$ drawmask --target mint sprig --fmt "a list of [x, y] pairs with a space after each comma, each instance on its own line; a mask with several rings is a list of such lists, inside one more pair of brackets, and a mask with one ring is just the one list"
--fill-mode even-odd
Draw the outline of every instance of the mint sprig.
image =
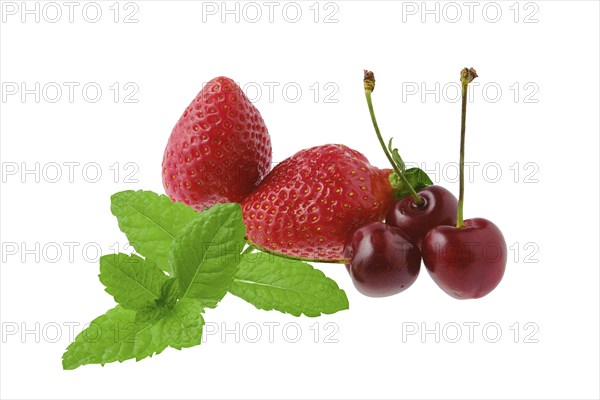
[[73, 369], [86, 364], [102, 364], [130, 359], [140, 360], [162, 352], [168, 347], [179, 349], [200, 344], [204, 322], [202, 314], [206, 308], [214, 308], [228, 291], [263, 310], [275, 310], [297, 316], [304, 315], [312, 317], [348, 309], [348, 300], [344, 291], [332, 280], [308, 264], [263, 253], [243, 253], [245, 230], [240, 205], [233, 203], [216, 205], [200, 213], [187, 206], [173, 202], [165, 196], [146, 191], [124, 191], [111, 196], [111, 210], [118, 220], [119, 226], [140, 256], [122, 254], [106, 255], [100, 258], [100, 280], [119, 305], [94, 320], [68, 347], [63, 356], [63, 369]]

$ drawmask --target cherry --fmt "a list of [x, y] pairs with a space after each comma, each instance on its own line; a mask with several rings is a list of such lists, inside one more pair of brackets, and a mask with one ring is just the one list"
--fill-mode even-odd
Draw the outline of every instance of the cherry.
[[392, 226], [402, 229], [412, 240], [421, 249], [422, 240], [429, 230], [439, 225], [455, 225], [456, 219], [458, 201], [454, 195], [446, 189], [440, 186], [433, 185], [416, 191], [422, 200], [420, 205], [416, 204], [414, 200], [411, 196], [407, 196], [399, 200], [389, 210], [386, 217], [386, 223]]
[[499, 228], [489, 220], [481, 218], [464, 220], [464, 224], [460, 229], [453, 226], [438, 226], [429, 231], [423, 240], [423, 260], [425, 265], [436, 284], [451, 296], [460, 299], [473, 299], [482, 297], [491, 292], [499, 283], [503, 277], [507, 260], [506, 242]]
[[355, 231], [345, 247], [344, 256], [349, 262], [346, 266], [357, 290], [365, 295], [373, 297], [381, 297], [388, 296], [402, 292], [414, 283], [420, 271], [421, 255], [419, 249], [406, 235], [402, 230], [385, 224], [381, 222], [373, 222], [363, 226]]
[[505, 240], [499, 228], [491, 222], [482, 218], [463, 220], [464, 186], [464, 151], [467, 93], [468, 85], [477, 75], [475, 70], [466, 68], [461, 71], [462, 93], [462, 110], [460, 160], [459, 164], [460, 186], [456, 226], [439, 226], [434, 228], [426, 234], [422, 244], [423, 260], [428, 271], [438, 286], [451, 296], [460, 299], [470, 299], [483, 297], [496, 288], [504, 275], [507, 259], [507, 250]]

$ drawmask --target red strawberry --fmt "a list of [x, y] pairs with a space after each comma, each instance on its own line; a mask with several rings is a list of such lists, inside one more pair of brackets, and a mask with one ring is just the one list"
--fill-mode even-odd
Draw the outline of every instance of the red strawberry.
[[270, 137], [265, 124], [259, 112], [233, 80], [225, 77], [217, 77], [206, 84], [187, 108], [172, 131], [164, 153], [162, 168], [163, 184], [166, 192], [173, 201], [178, 201], [191, 206], [199, 211], [218, 203], [239, 202], [254, 189], [269, 171], [272, 156]]
[[271, 251], [299, 258], [333, 262], [342, 260], [344, 245], [355, 229], [367, 223], [382, 220], [393, 199], [392, 188], [388, 180], [389, 170], [381, 170], [369, 164], [368, 160], [359, 152], [342, 145], [329, 144], [303, 150], [277, 165], [261, 183], [242, 203], [243, 215], [249, 241]]

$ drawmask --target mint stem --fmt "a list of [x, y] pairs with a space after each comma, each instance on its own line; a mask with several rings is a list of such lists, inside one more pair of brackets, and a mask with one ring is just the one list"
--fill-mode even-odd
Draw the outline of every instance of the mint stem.
[[460, 183], [457, 216], [457, 222], [456, 227], [461, 229], [464, 225], [463, 213], [464, 195], [464, 165], [465, 143], [466, 119], [468, 84], [478, 76], [474, 68], [464, 68], [461, 72], [462, 94], [461, 130], [460, 150], [459, 169]]
[[258, 245], [247, 240], [247, 244], [256, 250], [260, 251], [264, 253], [270, 254], [283, 259], [299, 261], [308, 262], [326, 263], [333, 264], [348, 264], [351, 260], [347, 258], [333, 259], [325, 259], [311, 258], [289, 255]]
[[365, 94], [371, 118], [379, 142], [384, 152], [394, 171], [403, 182], [412, 197], [415, 204], [419, 206], [423, 204], [423, 200], [408, 181], [400, 169], [394, 161], [386, 146], [379, 129], [378, 124], [376, 119], [372, 102], [371, 94], [375, 86], [375, 79], [372, 71], [364, 70], [364, 84]]

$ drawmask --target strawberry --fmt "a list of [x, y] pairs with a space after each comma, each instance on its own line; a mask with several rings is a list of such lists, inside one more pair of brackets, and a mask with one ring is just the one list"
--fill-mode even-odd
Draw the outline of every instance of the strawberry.
[[242, 203], [243, 216], [247, 229], [247, 239], [259, 247], [294, 258], [317, 261], [342, 262], [344, 245], [355, 229], [369, 222], [382, 220], [393, 200], [392, 188], [388, 179], [390, 170], [381, 170], [369, 164], [368, 160], [359, 152], [343, 145], [329, 144], [303, 150], [277, 165], [260, 184]]
[[162, 166], [162, 177], [165, 190], [172, 200], [181, 202], [199, 211], [218, 203], [239, 202], [254, 189], [269, 171], [272, 154], [270, 137], [266, 126], [259, 112], [233, 80], [225, 77], [217, 77], [206, 84], [187, 108], [173, 129], [165, 149]]

